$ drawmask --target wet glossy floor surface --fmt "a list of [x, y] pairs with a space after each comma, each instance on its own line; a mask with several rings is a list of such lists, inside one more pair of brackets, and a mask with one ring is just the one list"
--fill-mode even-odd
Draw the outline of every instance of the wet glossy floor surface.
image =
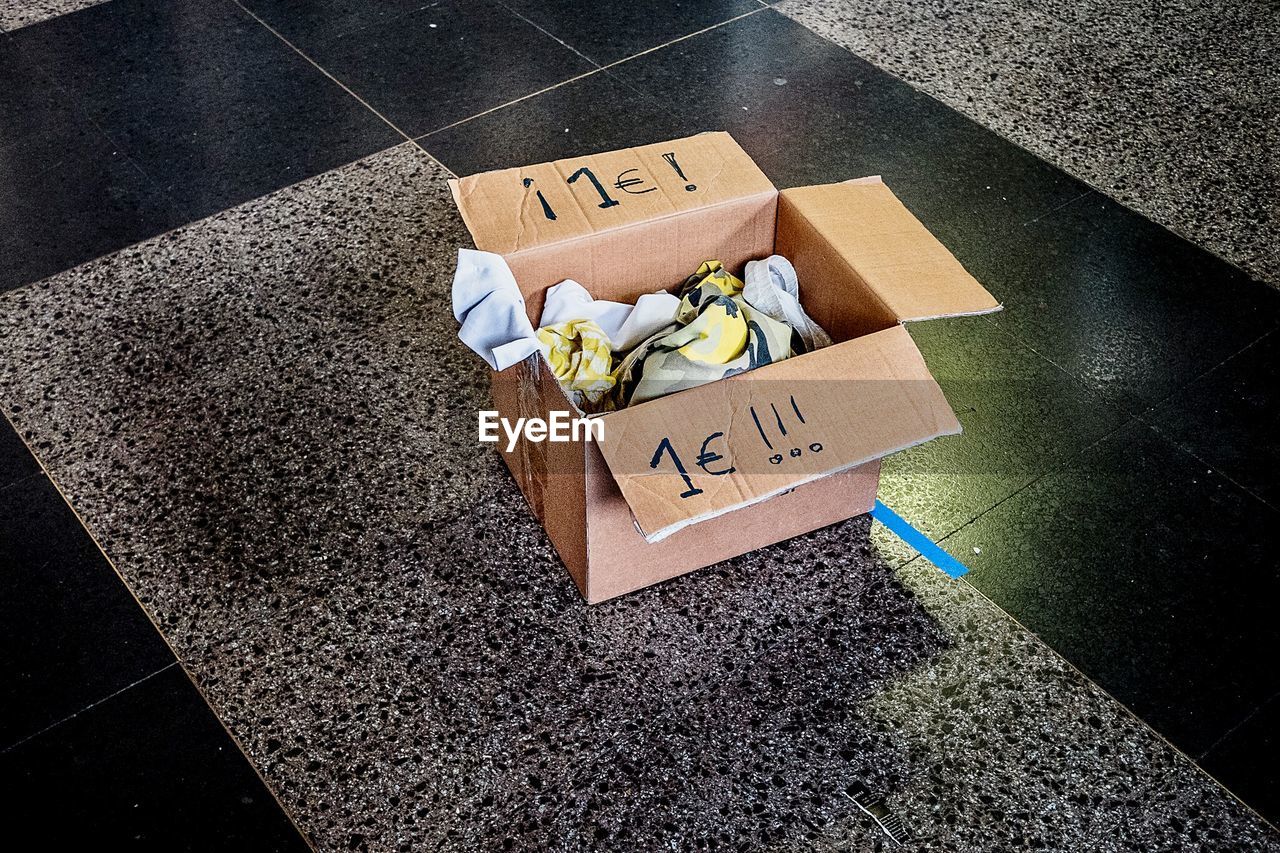
[[[892, 843], [853, 801], [879, 799], [905, 824], [909, 845], [939, 849], [1280, 849], [1275, 792], [1276, 645], [1274, 345], [1280, 295], [770, 8], [728, 0], [659, 13], [643, 2], [615, 12], [538, 2], [394, 4], [109, 0], [0, 34], [0, 107], [21, 120], [1, 125], [0, 220], [7, 257], [0, 303], [0, 406], [14, 426], [0, 434], [5, 623], [16, 626], [4, 663], [21, 701], [6, 703], [0, 766], [22, 779], [21, 808], [57, 797], [80, 811], [61, 831], [198, 849], [210, 833], [245, 832], [249, 848], [421, 849], [871, 848]], [[881, 497], [972, 568], [968, 581], [952, 582], [862, 518], [597, 607], [585, 607], [499, 460], [472, 440], [474, 411], [487, 400], [484, 366], [455, 340], [448, 299], [454, 248], [468, 242], [442, 181], [455, 175], [711, 130], [728, 129], [780, 187], [878, 173], [1006, 306], [1001, 314], [910, 327], [966, 430], [888, 461]]]

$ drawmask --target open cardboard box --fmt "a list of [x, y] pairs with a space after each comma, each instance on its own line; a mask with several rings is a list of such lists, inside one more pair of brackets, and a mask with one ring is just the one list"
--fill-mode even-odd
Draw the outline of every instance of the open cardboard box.
[[[1000, 306], [876, 177], [779, 191], [728, 134], [708, 133], [655, 145], [470, 176], [449, 182], [457, 205], [478, 249], [502, 254], [515, 275], [536, 328], [547, 289], [568, 277], [583, 283], [595, 298], [627, 302], [661, 288], [674, 289], [706, 259], [719, 259], [738, 276], [747, 261], [781, 253], [798, 272], [802, 304], [835, 341], [835, 345], [604, 415], [604, 439], [598, 443], [521, 442], [503, 457], [588, 602], [599, 602], [863, 513], [874, 506], [882, 456], [961, 429], [903, 322], [997, 311]], [[495, 407], [504, 418], [537, 417], [576, 409], [540, 354], [491, 376]]]

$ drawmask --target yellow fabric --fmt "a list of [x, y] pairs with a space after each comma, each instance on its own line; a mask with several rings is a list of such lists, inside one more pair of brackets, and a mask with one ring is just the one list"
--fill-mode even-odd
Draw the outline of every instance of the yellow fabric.
[[717, 302], [709, 305], [685, 329], [686, 333], [698, 335], [695, 339], [679, 348], [678, 352], [691, 361], [712, 364], [724, 364], [740, 355], [745, 349], [748, 339], [748, 330], [744, 313], [740, 310], [732, 313], [729, 307]]
[[744, 288], [743, 282], [728, 272], [717, 259], [702, 263], [696, 273], [686, 280], [681, 305], [677, 315], [678, 322], [687, 324], [682, 334], [694, 336], [692, 341], [678, 348], [679, 353], [691, 361], [709, 364], [724, 364], [739, 356], [747, 345], [748, 329], [745, 314], [724, 301], [711, 301], [715, 293], [706, 288], [712, 285], [723, 297], [739, 297]]
[[591, 320], [575, 320], [539, 328], [536, 334], [546, 356], [558, 380], [568, 389], [581, 395], [581, 399], [594, 406], [614, 387], [615, 379], [612, 374], [613, 360], [611, 342], [597, 323]]

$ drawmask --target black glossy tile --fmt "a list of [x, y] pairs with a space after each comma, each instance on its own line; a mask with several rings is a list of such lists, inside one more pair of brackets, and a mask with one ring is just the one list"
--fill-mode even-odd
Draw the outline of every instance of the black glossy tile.
[[[963, 431], [887, 457], [882, 465], [880, 499], [932, 538], [939, 539], [963, 526], [1047, 471], [1120, 426], [1129, 417], [994, 326], [986, 318], [964, 317], [909, 324], [908, 328], [957, 415]], [[899, 553], [912, 553], [907, 548], [889, 545]]]
[[39, 472], [40, 468], [38, 463], [14, 428], [4, 416], [0, 414], [0, 489]]
[[74, 109], [73, 102], [19, 45], [18, 38], [0, 34], [0, 153], [0, 255], [5, 259], [0, 268], [0, 291], [34, 281], [174, 226], [180, 219], [165, 195], [111, 141]]
[[1217, 744], [1200, 759], [1201, 766], [1272, 824], [1280, 826], [1280, 766], [1280, 697], [1275, 697]]
[[1094, 194], [1026, 224], [1012, 234], [985, 281], [1003, 299], [1006, 309], [995, 321], [1086, 384], [1134, 412], [1162, 400], [1238, 352], [1280, 324], [1280, 293], [1249, 278], [1246, 274], [1107, 198]]
[[0, 113], [5, 119], [0, 125], [0, 149], [24, 138], [67, 126], [75, 118], [66, 98], [60, 96], [52, 80], [18, 47], [10, 36], [0, 33]]
[[615, 66], [611, 71], [628, 83], [651, 94], [686, 122], [685, 132], [728, 129], [779, 187], [839, 181], [879, 173], [901, 198], [981, 280], [997, 243], [1013, 227], [1086, 192], [1083, 185], [916, 90], [770, 9]]
[[971, 582], [1188, 754], [1199, 755], [1246, 714], [1280, 689], [1280, 678], [1270, 660], [1280, 638], [1274, 612], [1280, 601], [1280, 579], [1274, 571], [1274, 554], [1280, 546], [1280, 515], [1142, 425], [1131, 424], [1084, 453], [1073, 468], [1041, 479], [945, 541], [946, 549], [969, 563]]
[[243, 5], [292, 43], [306, 50], [326, 41], [354, 34], [363, 29], [397, 21], [418, 11], [439, 6], [439, 2], [424, 2], [420, 0], [382, 0], [372, 3], [361, 0], [244, 0]]
[[50, 133], [29, 136], [0, 149], [0, 252], [6, 260], [0, 268], [0, 291], [27, 284], [167, 230], [180, 223], [182, 217], [162, 191], [144, 175], [123, 153], [91, 126], [81, 125]]
[[685, 124], [657, 99], [632, 89], [604, 70], [518, 103], [419, 139], [420, 144], [456, 174], [463, 175], [554, 160], [579, 155], [665, 141], [688, 134]]
[[297, 16], [293, 11], [297, 4], [259, 0], [252, 6], [273, 26], [280, 24], [298, 47], [411, 137], [421, 135], [591, 70], [595, 66], [500, 5], [489, 0], [445, 0], [412, 8], [398, 2], [385, 12], [357, 9], [347, 4], [331, 3]]
[[504, 4], [599, 64], [608, 64], [760, 8], [756, 0], [637, 0], [624, 3], [604, 3], [579, 0], [567, 3], [556, 0], [501, 0]]
[[4, 748], [171, 664], [175, 659], [151, 622], [48, 479], [38, 475], [0, 489], [0, 619], [6, 635], [4, 655], [0, 655], [0, 679], [11, 692], [0, 713], [0, 748]]
[[66, 90], [74, 107], [88, 116], [153, 182], [164, 190], [185, 220], [198, 218], [397, 143], [402, 138], [345, 91], [229, 0], [203, 1], [115, 0], [14, 34], [14, 42]]
[[5, 801], [10, 814], [28, 819], [39, 815], [58, 816], [30, 828], [48, 849], [103, 849], [118, 846], [149, 850], [186, 851], [232, 849], [271, 851], [307, 851], [308, 846], [219, 723], [180, 667], [176, 665], [0, 756], [0, 767], [10, 784]]
[[1280, 334], [1272, 333], [1261, 341], [1210, 372], [1174, 396], [1164, 405], [1144, 416], [1158, 430], [1188, 451], [1217, 469], [1274, 507], [1280, 508], [1280, 397]]

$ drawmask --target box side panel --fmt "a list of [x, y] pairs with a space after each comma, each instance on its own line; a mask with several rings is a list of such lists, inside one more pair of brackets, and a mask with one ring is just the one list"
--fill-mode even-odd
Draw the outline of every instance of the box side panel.
[[[534, 515], [542, 524], [580, 589], [586, 591], [586, 499], [584, 445], [580, 443], [530, 442], [522, 436], [512, 451], [507, 453], [505, 440], [499, 442], [498, 449], [525, 497]], [[493, 405], [501, 416], [513, 422], [520, 417], [546, 418], [551, 410], [573, 411], [573, 406], [565, 397], [558, 383], [540, 357], [533, 357], [504, 371], [491, 373]]]
[[718, 259], [739, 272], [747, 260], [768, 256], [773, 249], [777, 196], [770, 192], [601, 234], [591, 234], [564, 242], [514, 253], [505, 257], [523, 293], [531, 322], [538, 327], [547, 289], [568, 278], [579, 282], [596, 298], [633, 303], [640, 295], [660, 290], [674, 290], [707, 259]]
[[728, 133], [706, 133], [661, 143], [474, 175], [449, 182], [453, 197], [478, 248], [505, 255], [590, 234], [596, 234], [773, 190], [773, 185]]
[[595, 447], [586, 452], [589, 550], [586, 597], [590, 603], [597, 603], [867, 512], [874, 505], [879, 479], [880, 464], [878, 460], [802, 486], [764, 502], [684, 529], [657, 543], [647, 543], [637, 528], [627, 503]]
[[843, 256], [786, 195], [781, 195], [778, 202], [775, 251], [790, 260], [797, 272], [801, 300], [807, 313], [839, 343], [889, 328], [899, 322], [897, 316], [867, 284]]
[[770, 499], [787, 490], [940, 436], [960, 432], [960, 425], [908, 332], [896, 322], [888, 329], [665, 396], [604, 415], [600, 451], [647, 538], [654, 542], [687, 527]]
[[900, 321], [980, 314], [999, 310], [1001, 306], [881, 181], [865, 179], [837, 184], [795, 188], [783, 192], [788, 215], [804, 219], [823, 241], [839, 254]]

